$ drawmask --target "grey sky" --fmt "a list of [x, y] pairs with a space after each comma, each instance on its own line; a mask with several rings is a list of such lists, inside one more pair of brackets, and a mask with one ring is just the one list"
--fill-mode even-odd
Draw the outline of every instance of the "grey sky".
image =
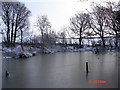
[[32, 1], [26, 2], [28, 1], [21, 1], [24, 2], [29, 9], [30, 11], [31, 9], [32, 14], [31, 18], [30, 16], [31, 27], [34, 31], [35, 28], [34, 25], [38, 16], [45, 15], [47, 15], [50, 22], [51, 22], [52, 26], [55, 31], [59, 31], [62, 27], [69, 24], [69, 20], [73, 15], [74, 17], [74, 14], [80, 11], [85, 11], [86, 8], [88, 8], [89, 10], [90, 4], [89, 2], [82, 2], [82, 3], [77, 0], [63, 0], [65, 1], [61, 0], [62, 1], [58, 0], [49, 0], [49, 1], [47, 0], [43, 1], [45, 0], [40, 0], [39, 2], [36, 0], [34, 2]]
[[92, 1], [93, 3], [93, 1], [99, 3], [105, 2], [107, 1], [111, 1], [109, 0], [82, 0], [81, 1], [84, 1], [85, 2], [80, 2], [80, 1], [80, 0], [22, 0], [18, 0], [20, 1], [24, 3], [25, 3], [25, 4], [28, 8], [31, 11], [32, 15], [30, 18], [31, 27], [29, 28], [32, 30], [36, 30], [34, 25], [35, 25], [37, 17], [43, 15], [47, 15], [50, 22], [51, 22], [52, 26], [52, 28], [56, 31], [62, 30], [61, 29], [62, 27], [68, 25], [69, 25], [69, 20], [73, 15], [74, 17], [74, 14], [81, 11], [82, 13], [84, 10], [84, 13], [87, 8], [89, 11], [90, 7]]
[[[69, 20], [73, 15], [74, 17], [74, 14], [81, 11], [81, 12], [84, 11], [84, 13], [86, 9], [90, 10], [90, 6], [91, 2], [94, 2], [102, 4], [103, 3], [109, 1], [116, 1], [116, 2], [120, 0], [81, 0], [82, 1], [84, 2], [80, 2], [80, 0], [22, 0], [17, 0], [22, 2], [27, 6], [30, 11], [31, 11], [32, 15], [30, 18], [30, 24], [31, 22], [30, 30], [33, 30], [33, 33], [38, 34], [39, 34], [38, 30], [36, 29], [34, 25], [35, 25], [37, 17], [43, 15], [47, 15], [50, 22], [51, 22], [52, 26], [53, 29], [57, 32], [63, 28], [64, 26], [69, 25]], [[3, 2], [7, 1], [7, 2], [12, 0], [1, 0], [0, 1], [5, 1]], [[1, 34], [0, 36], [0, 42], [1, 40]], [[15, 0], [13, 0], [11, 1], [17, 1]], [[1, 23], [1, 19], [0, 17], [0, 21]]]
[[[52, 26], [52, 28], [56, 31], [57, 31], [61, 30], [64, 26], [69, 25], [69, 20], [73, 15], [74, 17], [74, 14], [81, 11], [82, 13], [84, 10], [84, 13], [86, 9], [90, 10], [91, 1], [92, 2], [101, 3], [101, 4], [108, 1], [120, 1], [118, 0], [81, 0], [82, 1], [84, 2], [80, 2], [80, 0], [22, 0], [17, 0], [23, 2], [27, 6], [30, 11], [31, 11], [32, 15], [30, 18], [30, 22], [31, 24], [30, 29], [33, 30], [33, 33], [38, 34], [38, 32], [34, 25], [35, 25], [37, 17], [43, 15], [47, 15], [50, 22], [51, 22]], [[0, 0], [1, 1], [6, 1], [4, 0]], [[10, 0], [5, 0], [8, 1], [12, 1]], [[0, 38], [1, 40], [1, 36]]]

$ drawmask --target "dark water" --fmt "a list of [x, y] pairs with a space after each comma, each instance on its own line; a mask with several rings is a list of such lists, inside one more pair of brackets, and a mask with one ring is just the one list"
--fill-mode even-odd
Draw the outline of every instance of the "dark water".
[[[105, 53], [99, 54], [97, 55], [91, 52], [67, 52], [63, 53], [45, 54], [40, 54], [36, 56], [30, 57], [32, 58], [22, 59], [18, 59], [4, 58], [3, 61], [3, 80], [2, 84], [3, 88], [117, 88], [118, 86], [118, 57], [120, 54], [118, 53], [113, 52], [109, 53]], [[105, 83], [89, 83], [89, 80], [103, 80], [107, 82]], [[89, 72], [90, 73], [86, 74], [85, 67], [85, 62], [88, 61], [89, 63]], [[5, 78], [5, 70], [8, 70], [10, 74], [11, 75], [7, 78]]]

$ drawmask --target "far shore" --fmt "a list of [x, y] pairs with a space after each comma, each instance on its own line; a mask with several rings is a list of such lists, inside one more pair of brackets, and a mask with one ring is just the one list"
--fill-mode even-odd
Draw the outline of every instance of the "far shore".
[[47, 48], [46, 46], [44, 49], [44, 50], [43, 52], [39, 46], [39, 48], [37, 47], [25, 46], [23, 51], [20, 45], [19, 45], [15, 47], [8, 47], [10, 48], [6, 47], [3, 47], [2, 49], [2, 53], [11, 55], [7, 57], [2, 57], [5, 58], [26, 58], [34, 56], [37, 54], [42, 53], [47, 54], [51, 53], [64, 52], [79, 52], [86, 51], [90, 51], [96, 54], [104, 52], [119, 52], [120, 50], [119, 48], [104, 47], [100, 47], [100, 46], [95, 47], [89, 46], [90, 47], [86, 46], [82, 47], [83, 48], [78, 48], [73, 46], [69, 46], [63, 47], [65, 46], [56, 45], [52, 47]]

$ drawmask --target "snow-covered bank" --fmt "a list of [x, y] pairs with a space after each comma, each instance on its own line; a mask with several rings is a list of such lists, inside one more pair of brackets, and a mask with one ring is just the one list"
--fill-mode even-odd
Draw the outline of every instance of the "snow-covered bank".
[[55, 45], [51, 47], [44, 47], [44, 51], [42, 51], [40, 47], [38, 48], [39, 47], [24, 46], [24, 50], [23, 51], [20, 45], [19, 45], [15, 47], [9, 47], [11, 48], [5, 47], [2, 48], [3, 53], [10, 53], [12, 58], [27, 58], [32, 56], [36, 56], [35, 55], [42, 52], [43, 53], [49, 53], [64, 52], [76, 52], [87, 51], [91, 51], [96, 53], [99, 52], [109, 52], [120, 51], [120, 50], [115, 49], [111, 49], [108, 47], [105, 48], [101, 47], [90, 47], [84, 46], [83, 48], [79, 48], [72, 46], [67, 46]]
[[11, 53], [11, 57], [14, 58], [27, 58], [33, 56], [34, 56], [38, 53], [41, 52], [41, 49], [39, 48], [27, 46], [24, 47], [24, 50], [22, 50], [21, 46], [18, 46], [14, 47], [8, 47], [10, 48], [6, 47], [3, 47], [2, 49], [2, 53]]

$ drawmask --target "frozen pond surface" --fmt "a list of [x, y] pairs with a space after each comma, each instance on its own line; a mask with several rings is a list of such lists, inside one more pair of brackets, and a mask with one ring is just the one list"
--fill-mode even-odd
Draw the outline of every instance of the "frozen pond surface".
[[[1, 59], [3, 60], [3, 84], [3, 88], [105, 88], [117, 88], [118, 86], [118, 56], [120, 56], [120, 54], [119, 53], [111, 52], [107, 53], [95, 54], [89, 51], [90, 52], [66, 52], [62, 53], [62, 52], [51, 54], [40, 54], [36, 56], [34, 56], [30, 58], [25, 59], [5, 58]], [[89, 83], [89, 80], [103, 80], [107, 82], [105, 83]], [[90, 73], [86, 74], [85, 69], [85, 62], [88, 61], [89, 63], [89, 72]], [[5, 70], [8, 70], [10, 74], [11, 75], [7, 78], [5, 78]]]

